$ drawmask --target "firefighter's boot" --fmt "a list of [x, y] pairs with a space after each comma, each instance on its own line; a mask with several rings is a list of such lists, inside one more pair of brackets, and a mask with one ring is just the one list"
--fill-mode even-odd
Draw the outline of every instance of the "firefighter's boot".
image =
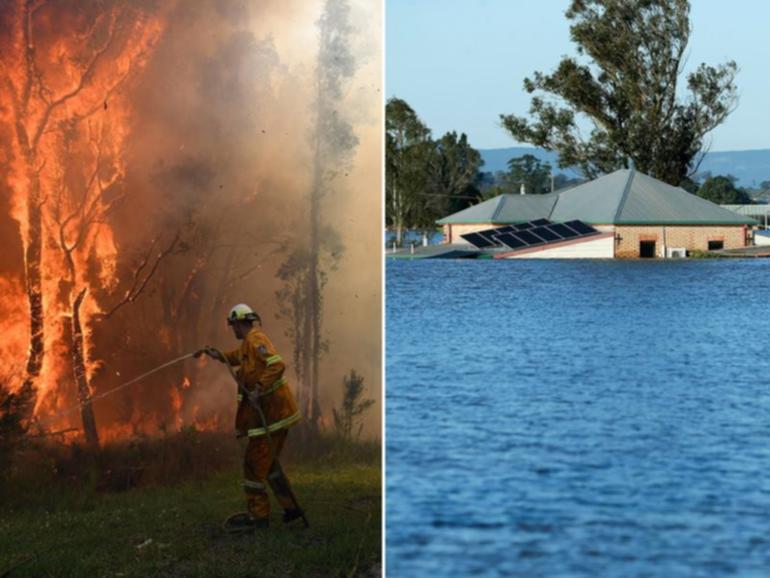
[[252, 533], [261, 529], [267, 529], [269, 526], [269, 518], [256, 518], [247, 512], [241, 512], [232, 515], [225, 520], [223, 527], [226, 532], [233, 534], [243, 534]]
[[304, 518], [305, 514], [304, 510], [300, 508], [285, 509], [282, 517], [283, 523], [289, 523], [297, 519]]

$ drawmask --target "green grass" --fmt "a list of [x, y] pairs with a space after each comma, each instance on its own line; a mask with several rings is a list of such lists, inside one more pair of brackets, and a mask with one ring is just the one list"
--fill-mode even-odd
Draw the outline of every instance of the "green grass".
[[186, 576], [377, 576], [381, 561], [381, 479], [379, 459], [368, 452], [364, 460], [349, 453], [291, 460], [285, 467], [299, 500], [307, 512], [311, 527], [305, 530], [300, 520], [284, 527], [280, 519], [280, 509], [274, 504], [270, 529], [251, 536], [231, 537], [219, 529], [225, 517], [244, 508], [240, 468], [233, 463], [207, 478], [168, 486], [152, 485], [121, 492], [98, 491], [98, 482], [85, 479], [77, 481], [28, 480], [26, 490], [18, 486], [4, 497], [0, 511], [0, 574], [13, 567], [10, 577], [157, 576], [179, 577]]

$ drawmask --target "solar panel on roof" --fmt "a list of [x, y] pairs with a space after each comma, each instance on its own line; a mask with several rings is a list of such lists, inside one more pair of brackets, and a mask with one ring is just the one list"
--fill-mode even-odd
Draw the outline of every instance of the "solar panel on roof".
[[599, 233], [596, 229], [579, 220], [574, 220], [563, 223], [553, 223], [546, 219], [537, 219], [530, 222], [513, 225], [508, 225], [461, 235], [461, 237], [479, 249], [488, 249], [505, 246], [513, 250], [521, 249], [532, 246], [540, 246]]
[[519, 231], [515, 233], [516, 237], [517, 237], [525, 242], [529, 245], [543, 244], [544, 240], [536, 235], [531, 233], [530, 231]]
[[540, 226], [542, 227], [537, 227], [528, 231], [535, 234], [540, 237], [550, 242], [562, 240], [561, 236], [554, 232], [548, 227], [544, 226]]
[[496, 246], [496, 243], [489, 240], [483, 236], [476, 233], [469, 233], [467, 234], [461, 235], [461, 237], [476, 247], [481, 249], [488, 248]]
[[564, 238], [573, 238], [578, 236], [577, 232], [568, 227], [563, 224], [551, 224], [548, 228]]
[[485, 229], [487, 230], [477, 231], [476, 234], [480, 235], [486, 239], [493, 244], [498, 244], [494, 236], [499, 233], [497, 229]]
[[597, 232], [594, 228], [586, 224], [579, 220], [573, 220], [565, 223], [565, 224], [579, 233], [583, 235], [591, 234]]
[[512, 249], [516, 249], [529, 246], [528, 244], [518, 238], [515, 234], [511, 233], [504, 233], [496, 237], [500, 242]]

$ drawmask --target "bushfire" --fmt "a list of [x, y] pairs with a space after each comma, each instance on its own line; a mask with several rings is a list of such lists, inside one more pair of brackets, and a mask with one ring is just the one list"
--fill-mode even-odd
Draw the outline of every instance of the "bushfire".
[[[33, 415], [54, 421], [56, 414], [76, 400], [84, 404], [81, 417], [88, 442], [99, 443], [93, 413], [89, 405], [90, 385], [101, 365], [93, 353], [93, 325], [110, 314], [99, 294], [112, 295], [121, 287], [117, 269], [117, 246], [108, 216], [126, 196], [124, 147], [129, 130], [130, 111], [124, 89], [144, 67], [163, 29], [160, 19], [118, 6], [93, 15], [89, 10], [61, 11], [42, 2], [18, 2], [4, 14], [10, 35], [3, 39], [3, 118], [11, 217], [17, 222], [24, 258], [24, 284], [10, 282], [4, 295], [2, 308], [11, 313], [5, 336], [5, 359], [23, 359], [23, 350], [28, 352], [24, 370], [10, 372], [8, 387], [13, 390], [27, 389], [34, 398]], [[18, 308], [26, 299], [29, 305], [28, 325]]]
[[[295, 361], [294, 384], [305, 414], [321, 425], [324, 371], [318, 369], [322, 354], [331, 368], [337, 358], [322, 324], [326, 283], [332, 289], [347, 235], [321, 224], [320, 213], [331, 206], [345, 214], [344, 194], [360, 176], [352, 167], [357, 144], [356, 127], [337, 112], [344, 106], [344, 88], [357, 71], [346, 45], [350, 29], [345, 1], [320, 2], [315, 13], [302, 2], [233, 2], [159, 3], [122, 0], [58, 2], [11, 0], [0, 7], [0, 310], [2, 330], [0, 388], [29, 397], [29, 423], [47, 433], [55, 432], [96, 445], [101, 441], [140, 434], [153, 434], [192, 425], [200, 429], [231, 429], [236, 390], [220, 369], [202, 360], [182, 362], [106, 399], [98, 396], [145, 371], [208, 343], [234, 347], [222, 318], [230, 304], [245, 301], [264, 305], [263, 316], [281, 346]], [[304, 31], [320, 45], [316, 51], [276, 46], [272, 33], [281, 28]], [[379, 340], [360, 357], [378, 360]], [[379, 360], [359, 369], [377, 379]], [[322, 82], [308, 82], [307, 69], [317, 69]], [[357, 363], [347, 359], [339, 367], [340, 377]], [[368, 302], [379, 307], [378, 286]], [[378, 175], [364, 177], [379, 188]], [[372, 316], [372, 330], [380, 324], [378, 314]], [[364, 293], [348, 281], [339, 285]], [[369, 129], [378, 131], [376, 114]], [[360, 333], [352, 322], [349, 334]], [[353, 175], [342, 184], [340, 174]]]

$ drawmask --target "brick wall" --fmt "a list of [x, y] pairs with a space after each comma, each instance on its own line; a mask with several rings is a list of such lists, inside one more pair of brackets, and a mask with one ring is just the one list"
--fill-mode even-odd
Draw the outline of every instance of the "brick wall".
[[708, 244], [709, 240], [722, 241], [725, 249], [742, 247], [746, 245], [746, 233], [743, 226], [705, 226], [615, 226], [616, 238], [620, 237], [615, 246], [615, 256], [619, 258], [639, 258], [639, 241], [655, 241], [656, 256], [663, 257], [663, 243], [669, 248], [678, 248], [683, 247], [689, 250], [708, 250]]
[[444, 243], [466, 243], [468, 242], [461, 238], [461, 235], [477, 231], [498, 227], [503, 225], [495, 225], [488, 223], [483, 224], [461, 224], [443, 225]]

